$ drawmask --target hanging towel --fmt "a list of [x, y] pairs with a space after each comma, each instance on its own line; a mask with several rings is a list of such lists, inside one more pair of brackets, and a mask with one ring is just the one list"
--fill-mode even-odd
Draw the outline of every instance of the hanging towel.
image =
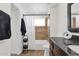
[[0, 10], [0, 40], [7, 39], [9, 39], [11, 36], [11, 27], [10, 20], [10, 16], [6, 13]]
[[26, 30], [25, 22], [24, 21], [22, 17], [21, 22], [21, 32], [23, 36], [25, 36]]

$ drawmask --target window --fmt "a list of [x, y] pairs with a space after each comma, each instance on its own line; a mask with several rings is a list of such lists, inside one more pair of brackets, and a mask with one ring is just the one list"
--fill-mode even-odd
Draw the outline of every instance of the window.
[[42, 16], [35, 18], [35, 26], [45, 26], [45, 17], [40, 17]]

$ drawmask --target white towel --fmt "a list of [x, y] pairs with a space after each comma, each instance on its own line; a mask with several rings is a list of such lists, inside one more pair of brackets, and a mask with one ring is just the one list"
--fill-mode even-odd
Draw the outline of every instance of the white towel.
[[68, 31], [64, 33], [64, 38], [69, 39], [72, 37], [72, 33]]

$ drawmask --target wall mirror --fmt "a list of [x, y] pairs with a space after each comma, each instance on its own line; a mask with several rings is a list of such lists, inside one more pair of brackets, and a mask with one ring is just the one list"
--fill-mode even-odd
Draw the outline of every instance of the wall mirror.
[[79, 3], [68, 3], [67, 10], [68, 14], [67, 12], [68, 18], [68, 30], [71, 32], [79, 33]]

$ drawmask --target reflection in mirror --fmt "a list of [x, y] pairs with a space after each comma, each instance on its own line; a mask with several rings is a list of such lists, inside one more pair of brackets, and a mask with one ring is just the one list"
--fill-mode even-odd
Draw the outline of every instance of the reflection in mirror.
[[75, 3], [71, 5], [71, 26], [72, 32], [79, 32], [79, 3]]

